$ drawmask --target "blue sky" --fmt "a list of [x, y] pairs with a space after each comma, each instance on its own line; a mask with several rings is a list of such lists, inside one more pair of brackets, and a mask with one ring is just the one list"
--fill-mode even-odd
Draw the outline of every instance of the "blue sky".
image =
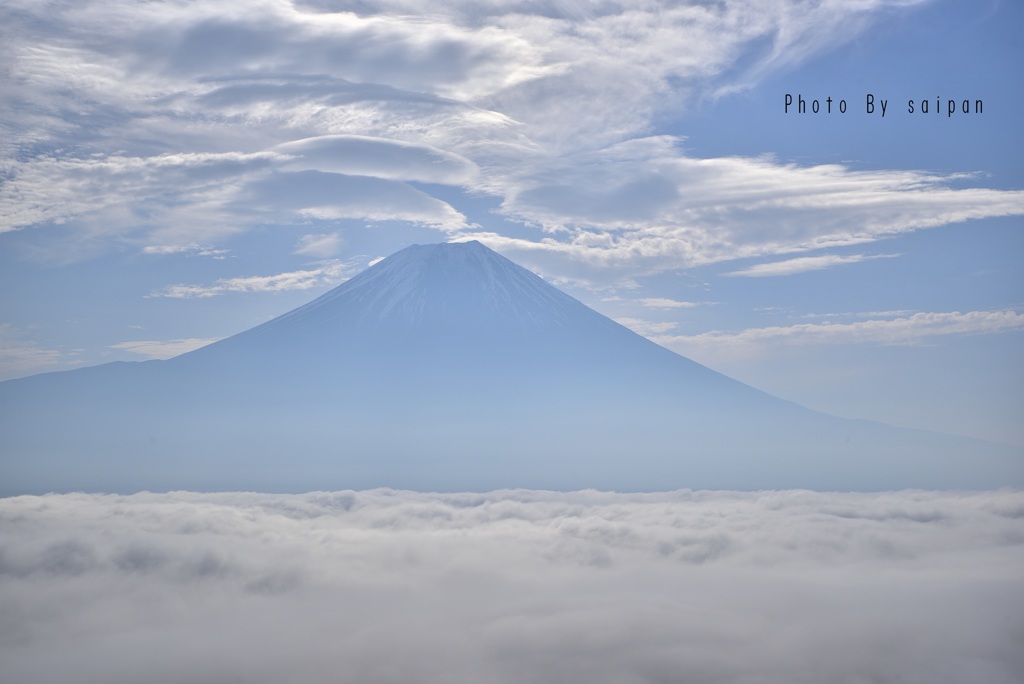
[[[923, 1], [654, 3], [453, 2], [425, 13], [421, 3], [257, 0], [154, 2], [10, 0], [0, 16], [0, 379], [116, 360], [163, 358], [241, 331], [310, 300], [373, 262], [411, 243], [478, 239], [604, 313], [684, 355], [787, 399], [831, 413], [1024, 444], [1024, 276], [1020, 264], [1024, 207], [1022, 51], [1020, 3]], [[784, 94], [848, 100], [846, 114], [786, 114]], [[950, 100], [983, 100], [984, 113], [945, 115]], [[908, 114], [906, 101], [939, 97], [942, 113]], [[886, 117], [865, 114], [866, 93], [888, 101]]]

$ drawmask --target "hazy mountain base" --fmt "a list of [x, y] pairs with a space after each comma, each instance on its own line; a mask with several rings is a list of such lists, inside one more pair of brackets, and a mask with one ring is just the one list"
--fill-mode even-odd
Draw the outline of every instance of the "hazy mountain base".
[[[506, 396], [477, 381], [473, 373], [414, 378], [411, 394], [407, 374], [401, 382], [292, 377], [267, 380], [205, 374], [202, 384], [167, 362], [163, 364], [124, 364], [119, 378], [106, 367], [27, 379], [31, 391], [17, 391], [3, 404], [8, 382], [0, 387], [3, 454], [0, 458], [0, 495], [53, 491], [240, 490], [298, 492], [322, 489], [389, 487], [442, 491], [482, 491], [506, 487], [654, 491], [672, 487], [747, 489], [883, 490], [906, 487], [983, 488], [1024, 485], [1024, 455], [1013, 447], [824, 416], [784, 402], [749, 407], [732, 400], [724, 411], [710, 392], [695, 391], [701, 403], [683, 401], [647, 383], [633, 393], [606, 389], [630, 385], [605, 377], [579, 377], [561, 387], [533, 389], [529, 374]], [[68, 378], [77, 375], [85, 380], [78, 389]], [[44, 384], [60, 379], [59, 394]], [[87, 377], [102, 372], [101, 384]]]
[[906, 684], [1017, 684], [1024, 669], [1024, 491], [825, 494], [804, 491], [617, 494], [594, 492], [501, 491], [482, 494], [438, 494], [377, 490], [296, 495], [222, 494], [57, 495], [0, 499], [0, 656], [6, 682], [197, 683], [215, 681], [334, 683], [448, 682], [739, 683], [902, 682]]

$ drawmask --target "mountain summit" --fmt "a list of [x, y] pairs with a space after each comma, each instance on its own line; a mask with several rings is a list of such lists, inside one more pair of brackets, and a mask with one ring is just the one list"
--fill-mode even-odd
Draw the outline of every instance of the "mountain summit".
[[430, 332], [449, 335], [454, 332], [535, 334], [550, 328], [570, 329], [584, 317], [605, 319], [529, 271], [504, 258], [476, 241], [450, 244], [414, 245], [398, 252], [312, 302], [272, 321], [257, 330], [293, 329], [304, 324], [340, 326], [347, 335], [389, 326], [405, 334]]
[[[431, 354], [463, 363], [494, 362], [503, 357], [518, 355], [521, 347], [543, 347], [550, 353], [558, 353], [570, 345], [578, 352], [595, 344], [607, 344], [610, 337], [637, 336], [474, 240], [464, 243], [411, 246], [380, 262], [308, 304], [253, 329], [198, 351], [194, 355], [251, 353], [258, 349], [291, 355], [301, 349], [331, 356], [330, 368], [374, 362], [384, 348], [390, 353], [424, 359]], [[340, 357], [345, 351], [364, 353], [363, 360]]]
[[824, 416], [753, 389], [657, 345], [596, 312], [478, 242], [411, 246], [380, 262], [308, 304], [250, 330], [167, 361], [110, 364], [0, 383], [2, 454], [0, 458], [0, 494], [76, 489], [131, 491], [142, 489], [249, 489], [293, 491], [384, 486], [442, 490], [523, 487], [558, 489], [784, 488], [873, 489], [912, 487], [986, 487], [1024, 484], [1024, 455], [1011, 447]]
[[[575, 383], [603, 384], [608, 391], [623, 392], [646, 375], [662, 376], [670, 365], [686, 385], [712, 379], [740, 393], [767, 397], [653, 343], [590, 308], [477, 241], [449, 244], [413, 245], [380, 262], [308, 304], [257, 327], [167, 362], [180, 367], [205, 366], [207, 371], [280, 372], [302, 375], [309, 392], [337, 373], [350, 382], [359, 376], [368, 392], [371, 385], [390, 386], [403, 397], [422, 393], [414, 380], [431, 377], [450, 385], [459, 379], [478, 388], [492, 387], [501, 395], [503, 387], [527, 385], [557, 393], [571, 374]], [[633, 382], [616, 386], [606, 383], [611, 375], [623, 380], [633, 374]]]

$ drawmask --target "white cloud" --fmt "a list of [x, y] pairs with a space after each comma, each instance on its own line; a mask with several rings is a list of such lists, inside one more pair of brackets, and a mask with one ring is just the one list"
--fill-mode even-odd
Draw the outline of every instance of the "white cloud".
[[30, 339], [23, 333], [10, 324], [0, 323], [0, 379], [9, 379], [56, 368], [69, 363], [69, 359], [62, 353], [55, 349], [45, 347]]
[[224, 259], [231, 251], [226, 249], [217, 249], [207, 245], [202, 245], [194, 243], [187, 244], [174, 244], [148, 245], [142, 249], [144, 254], [163, 255], [174, 255], [181, 254], [203, 256], [211, 257], [220, 260]]
[[306, 269], [267, 276], [248, 276], [220, 279], [209, 285], [200, 285], [178, 284], [165, 287], [147, 296], [154, 297], [187, 298], [205, 298], [230, 293], [279, 292], [295, 290], [303, 290], [326, 285], [335, 285], [345, 278], [352, 268], [351, 264], [338, 260], [329, 260], [318, 268]]
[[631, 329], [641, 335], [651, 337], [665, 334], [678, 327], [678, 324], [673, 322], [654, 322], [642, 319], [627, 317], [623, 317], [614, 319], [620, 324]]
[[637, 300], [644, 308], [667, 309], [694, 308], [702, 305], [702, 303], [675, 300], [668, 298], [642, 298]]
[[298, 242], [294, 251], [297, 254], [315, 257], [324, 258], [332, 257], [338, 254], [342, 245], [342, 240], [340, 235], [336, 233], [329, 233], [325, 234], [308, 234], [301, 237]]
[[941, 312], [920, 312], [896, 318], [863, 320], [846, 323], [821, 322], [747, 329], [737, 332], [716, 331], [688, 336], [654, 336], [653, 340], [684, 355], [699, 355], [705, 351], [734, 351], [751, 352], [774, 345], [839, 344], [917, 345], [941, 336], [992, 334], [1024, 329], [1024, 315], [1012, 310], [999, 311]]
[[[857, 319], [880, 318], [898, 318], [912, 315], [918, 312], [903, 309], [905, 310], [874, 311], [862, 312], [845, 312], [813, 313], [803, 314], [802, 318], [833, 319]], [[766, 307], [765, 310], [770, 311], [773, 307]]]
[[810, 257], [801, 257], [782, 261], [758, 264], [744, 269], [723, 274], [727, 276], [756, 277], [771, 277], [791, 275], [810, 271], [823, 270], [838, 265], [857, 263], [868, 260], [884, 258], [894, 258], [902, 255], [896, 254], [866, 255], [862, 254], [844, 255], [829, 254]]
[[258, 176], [269, 166], [273, 157], [267, 154], [187, 153], [148, 156], [101, 155], [86, 157], [39, 157], [16, 165], [0, 191], [0, 233], [36, 226], [68, 225], [76, 228], [75, 234], [119, 240], [145, 230], [148, 253], [167, 253], [176, 249], [187, 251], [202, 243], [207, 251], [215, 249], [210, 243], [239, 231], [237, 220], [228, 209], [247, 179]]
[[[19, 166], [10, 180], [0, 188], [0, 233], [46, 224], [71, 225], [79, 238], [103, 236], [128, 242], [146, 241], [143, 251], [150, 254], [193, 253], [214, 256], [225, 253], [209, 244], [244, 230], [246, 225], [271, 222], [290, 224], [311, 217], [326, 219], [353, 218], [378, 221], [401, 220], [454, 230], [465, 226], [464, 217], [448, 204], [402, 182], [369, 177], [307, 171], [289, 173], [274, 170], [288, 159], [275, 153], [241, 154], [209, 154], [205, 153], [133, 157], [118, 156], [83, 159], [37, 159]], [[139, 198], [150, 198], [140, 205]]]
[[1019, 491], [843, 494], [790, 491], [744, 493], [687, 491], [643, 494], [526, 491], [438, 494], [379, 490], [292, 495], [175, 493], [122, 496], [75, 494], [0, 499], [1, 573], [0, 651], [6, 676], [16, 681], [180, 682], [184, 681], [311, 682], [446, 681], [729, 682], [808, 684], [826, 681], [892, 681], [1011, 684], [1024, 666], [1018, 643], [1024, 620], [1016, 606], [1024, 564], [1024, 502]]
[[234, 204], [235, 211], [250, 213], [254, 220], [258, 217], [262, 221], [285, 222], [294, 221], [298, 217], [331, 220], [350, 218], [377, 221], [403, 221], [430, 226], [444, 230], [456, 231], [467, 226], [464, 216], [446, 203], [405, 183], [366, 176], [352, 176], [314, 171], [302, 171], [270, 174], [250, 184]]
[[113, 344], [111, 348], [123, 350], [143, 356], [148, 359], [168, 359], [216, 342], [219, 338], [189, 338], [183, 339], [160, 341], [147, 340], [143, 341], [130, 341]]
[[461, 211], [409, 182], [450, 184], [498, 198], [504, 215], [542, 230], [532, 237], [493, 235], [488, 242], [555, 277], [585, 281], [689, 266], [868, 243], [890, 235], [974, 219], [1024, 214], [1024, 192], [954, 187], [967, 176], [906, 171], [854, 171], [841, 166], [798, 166], [761, 158], [694, 159], [671, 137], [647, 137], [655, 118], [751, 85], [769, 73], [794, 66], [863, 34], [880, 18], [921, 3], [899, 0], [815, 4], [737, 0], [719, 3], [448, 3], [425, 12], [422, 5], [397, 0], [372, 4], [230, 0], [216, 4], [94, 1], [77, 3], [18, 3], [5, 13], [11, 27], [2, 54], [9, 68], [0, 115], [11, 140], [0, 187], [0, 231], [64, 223], [73, 236], [151, 245], [211, 244], [256, 225], [346, 218], [411, 222], [449, 233], [467, 226]]
[[661, 137], [632, 141], [572, 159], [561, 159], [511, 178], [502, 187], [504, 213], [548, 228], [553, 236], [538, 242], [496, 235], [488, 240], [526, 259], [541, 252], [585, 264], [595, 270], [617, 269], [650, 272], [752, 257], [786, 254], [868, 243], [893, 235], [974, 219], [1024, 214], [1024, 192], [950, 187], [960, 177], [908, 171], [852, 171], [836, 164], [804, 167], [763, 159], [743, 158], [699, 159], [685, 156], [673, 138]]
[[476, 166], [463, 157], [427, 146], [365, 136], [329, 135], [290, 142], [276, 146], [273, 151], [293, 157], [283, 167], [289, 170], [311, 170], [353, 175], [370, 176], [383, 179], [459, 185], [468, 184], [476, 174]]

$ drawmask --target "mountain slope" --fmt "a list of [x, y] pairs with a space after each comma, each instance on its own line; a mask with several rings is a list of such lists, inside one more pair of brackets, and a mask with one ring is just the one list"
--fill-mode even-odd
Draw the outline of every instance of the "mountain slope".
[[903, 487], [986, 487], [1024, 484], [1024, 459], [1018, 450], [993, 444], [828, 417], [769, 396], [660, 347], [594, 311], [477, 242], [412, 246], [395, 254], [306, 305], [255, 328], [168, 361], [112, 364], [0, 383], [3, 493], [75, 488], [128, 491], [145, 488], [300, 490], [389, 486], [422, 489], [489, 489], [502, 487], [656, 489], [683, 487], [873, 489]]

